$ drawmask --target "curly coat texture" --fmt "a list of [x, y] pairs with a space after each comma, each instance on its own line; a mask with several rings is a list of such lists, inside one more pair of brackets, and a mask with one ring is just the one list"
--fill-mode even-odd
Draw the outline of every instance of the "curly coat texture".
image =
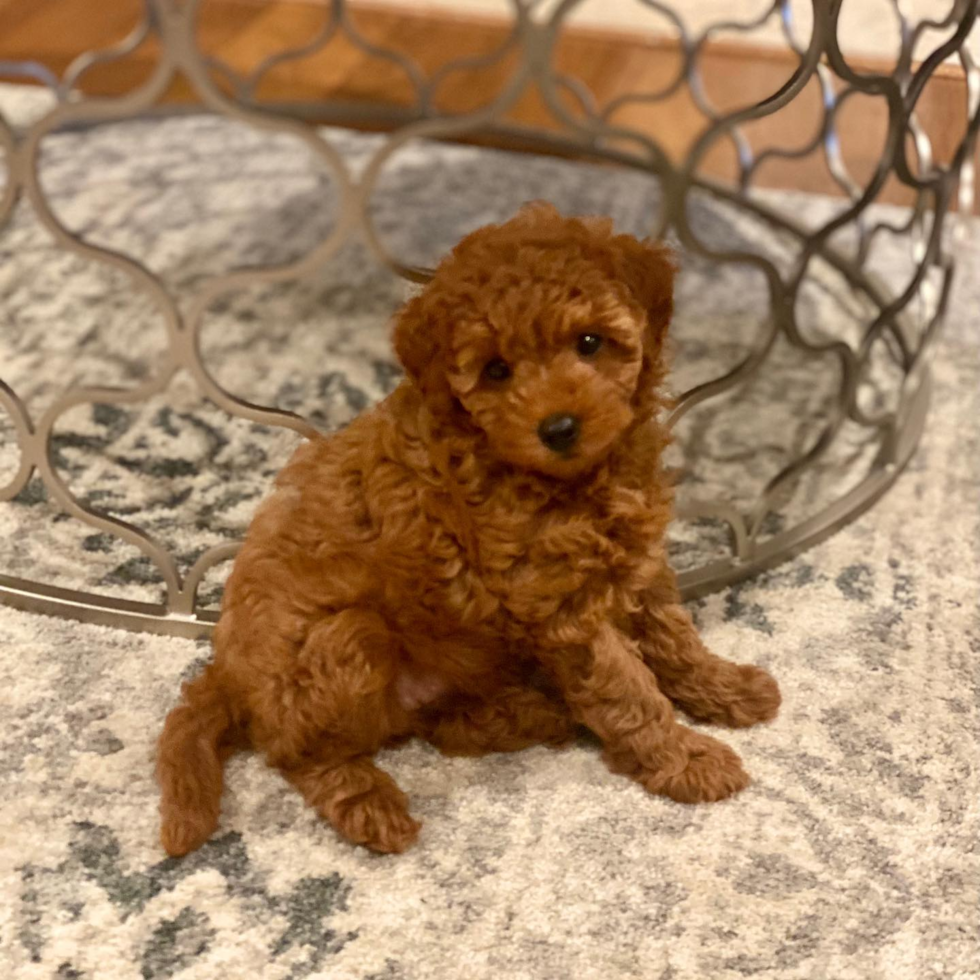
[[[674, 704], [695, 718], [734, 727], [774, 718], [780, 699], [775, 681], [762, 669], [730, 663], [706, 651], [680, 601], [663, 542], [673, 494], [662, 470], [664, 339], [672, 309], [673, 264], [664, 246], [614, 234], [608, 220], [564, 218], [547, 205], [533, 205], [502, 225], [480, 229], [461, 242], [396, 320], [393, 343], [409, 377], [386, 401], [339, 433], [300, 446], [255, 517], [228, 582], [211, 664], [184, 688], [182, 702], [169, 714], [158, 748], [163, 846], [173, 856], [202, 845], [218, 824], [224, 759], [238, 747], [255, 747], [348, 840], [382, 852], [402, 852], [420, 832], [403, 792], [372, 760], [377, 750], [412, 735], [426, 738], [446, 753], [472, 754], [568, 743], [582, 724], [600, 737], [608, 765], [658, 794], [689, 803], [724, 799], [749, 782], [737, 755], [722, 743], [677, 722]], [[549, 440], [545, 425], [556, 418], [573, 431]]]

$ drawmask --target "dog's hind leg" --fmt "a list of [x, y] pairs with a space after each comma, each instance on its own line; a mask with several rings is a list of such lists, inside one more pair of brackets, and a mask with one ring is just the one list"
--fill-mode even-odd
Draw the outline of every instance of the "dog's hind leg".
[[456, 699], [448, 706], [424, 718], [417, 730], [419, 735], [429, 741], [446, 755], [481, 755], [486, 753], [516, 751], [541, 743], [556, 747], [568, 744], [574, 737], [577, 727], [566, 706], [534, 688], [517, 686], [500, 689], [491, 699], [464, 697]]
[[379, 615], [366, 610], [350, 609], [323, 618], [310, 630], [288, 674], [271, 677], [253, 697], [253, 740], [266, 756], [301, 793], [306, 801], [346, 839], [381, 852], [400, 852], [416, 839], [420, 826], [409, 814], [406, 796], [372, 760], [375, 751], [411, 727], [394, 691], [396, 641]]
[[306, 801], [346, 839], [382, 853], [401, 853], [416, 840], [421, 826], [409, 813], [407, 798], [391, 777], [376, 766], [370, 756], [363, 755], [344, 758], [343, 751], [325, 742], [320, 750], [301, 762], [282, 770], [287, 779], [300, 791]]

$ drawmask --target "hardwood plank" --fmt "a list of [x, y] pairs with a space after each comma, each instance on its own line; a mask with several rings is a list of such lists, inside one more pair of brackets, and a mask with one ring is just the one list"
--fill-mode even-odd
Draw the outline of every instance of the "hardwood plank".
[[0, 0], [0, 42], [6, 51], [6, 40], [10, 37], [16, 37], [16, 33], [24, 22], [37, 14], [41, 9], [55, 5], [60, 0], [37, 0], [33, 4], [26, 0]]
[[102, 48], [122, 40], [140, 20], [142, 5], [136, 0], [115, 0], [97, 5], [93, 12], [92, 5], [76, 0], [9, 0], [0, 9], [0, 58], [9, 60], [32, 59], [43, 62], [59, 74], [79, 54], [95, 48]]

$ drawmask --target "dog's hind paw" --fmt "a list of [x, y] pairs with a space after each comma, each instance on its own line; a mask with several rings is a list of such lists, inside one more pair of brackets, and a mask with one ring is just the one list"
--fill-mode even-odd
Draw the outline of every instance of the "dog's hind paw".
[[399, 792], [397, 797], [387, 792], [385, 787], [375, 787], [367, 793], [338, 805], [331, 815], [331, 821], [339, 832], [349, 840], [380, 853], [401, 853], [413, 844], [417, 838], [422, 825], [409, 814], [403, 795]]

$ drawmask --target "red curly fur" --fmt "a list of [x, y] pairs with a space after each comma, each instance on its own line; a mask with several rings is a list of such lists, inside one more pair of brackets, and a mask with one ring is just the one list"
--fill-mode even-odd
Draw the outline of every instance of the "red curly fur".
[[[372, 759], [379, 748], [412, 735], [425, 737], [445, 752], [468, 754], [568, 743], [582, 724], [600, 736], [609, 766], [682, 803], [721, 800], [749, 782], [732, 749], [677, 722], [672, 701], [695, 718], [738, 727], [773, 718], [781, 700], [774, 680], [760, 668], [732, 664], [706, 651], [680, 601], [663, 543], [673, 497], [660, 463], [667, 435], [661, 425], [664, 338], [672, 310], [673, 264], [662, 245], [614, 234], [607, 220], [563, 218], [549, 206], [535, 205], [503, 225], [481, 229], [462, 241], [397, 319], [393, 342], [409, 377], [386, 401], [338, 434], [304, 443], [278, 478], [275, 493], [259, 508], [228, 582], [211, 665], [184, 689], [183, 702], [169, 714], [158, 748], [163, 842], [168, 854], [181, 855], [202, 844], [217, 826], [224, 758], [242, 743], [258, 749], [345, 838], [380, 852], [403, 851], [420, 831], [403, 793]], [[573, 414], [581, 425], [575, 446], [551, 450], [538, 435], [539, 422], [555, 413]], [[576, 349], [583, 332], [602, 338], [596, 353]], [[508, 365], [510, 377], [494, 379], [483, 369], [497, 359]]]

